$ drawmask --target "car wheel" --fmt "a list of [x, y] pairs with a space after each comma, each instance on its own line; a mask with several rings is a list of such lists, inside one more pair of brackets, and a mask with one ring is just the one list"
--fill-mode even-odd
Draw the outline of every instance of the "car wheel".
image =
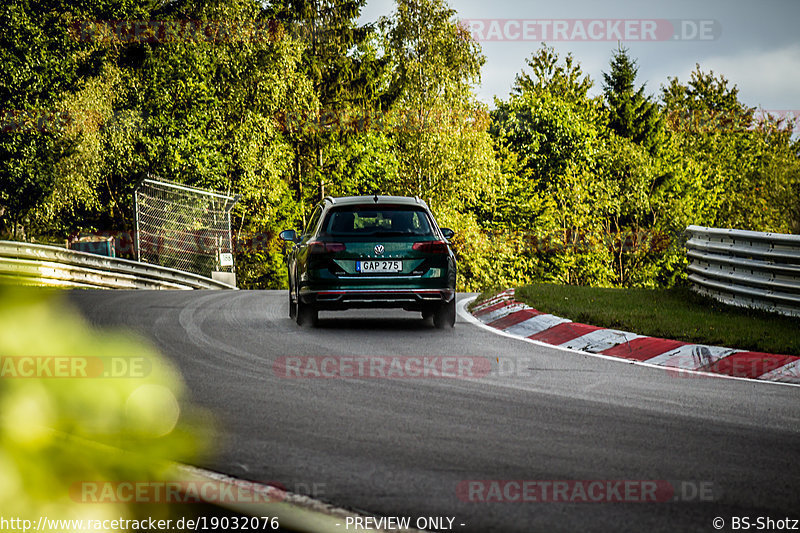
[[440, 305], [433, 315], [434, 323], [435, 327], [442, 329], [449, 327], [454, 327], [456, 315], [455, 300], [455, 296], [451, 301]]
[[291, 319], [295, 319], [297, 315], [297, 305], [295, 301], [293, 300], [291, 291], [289, 291], [289, 318]]
[[315, 326], [318, 320], [318, 310], [311, 305], [302, 303], [298, 296], [296, 304], [296, 321], [299, 326], [303, 326], [307, 325], [313, 327]]

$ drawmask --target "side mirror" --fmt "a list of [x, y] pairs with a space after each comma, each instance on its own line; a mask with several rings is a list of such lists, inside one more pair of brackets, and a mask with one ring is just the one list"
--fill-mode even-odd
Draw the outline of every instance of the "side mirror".
[[441, 228], [442, 235], [448, 240], [452, 239], [452, 238], [455, 234], [455, 233], [452, 229], [446, 228]]
[[279, 236], [282, 240], [294, 243], [297, 242], [297, 235], [295, 231], [296, 230], [291, 229], [289, 230], [285, 230], [280, 233]]

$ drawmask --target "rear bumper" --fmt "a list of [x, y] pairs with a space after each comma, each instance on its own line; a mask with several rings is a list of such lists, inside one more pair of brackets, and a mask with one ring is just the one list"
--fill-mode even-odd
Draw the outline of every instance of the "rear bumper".
[[441, 289], [362, 289], [305, 291], [301, 290], [299, 295], [301, 302], [321, 310], [341, 310], [355, 308], [398, 308], [421, 311], [449, 302], [455, 297], [455, 290], [448, 288]]

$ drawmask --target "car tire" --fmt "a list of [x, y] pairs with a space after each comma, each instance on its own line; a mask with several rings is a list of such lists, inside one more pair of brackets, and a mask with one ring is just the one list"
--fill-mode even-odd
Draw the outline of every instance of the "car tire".
[[313, 327], [316, 326], [318, 319], [318, 310], [311, 305], [302, 303], [298, 296], [296, 304], [296, 323], [300, 326], [309, 326]]
[[292, 319], [296, 319], [297, 313], [297, 305], [295, 301], [296, 300], [293, 300], [291, 291], [289, 291], [289, 318]]
[[456, 315], [455, 296], [451, 301], [440, 305], [438, 309], [434, 312], [433, 319], [435, 327], [439, 329], [451, 328], [454, 327]]

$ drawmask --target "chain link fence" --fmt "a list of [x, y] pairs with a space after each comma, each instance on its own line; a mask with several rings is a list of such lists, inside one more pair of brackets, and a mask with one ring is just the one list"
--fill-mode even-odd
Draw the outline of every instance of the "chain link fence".
[[135, 191], [136, 239], [137, 259], [142, 262], [168, 267], [209, 277], [220, 277], [214, 273], [226, 273], [233, 278], [235, 272], [234, 267], [230, 211], [236, 202], [236, 198], [212, 191], [195, 188], [164, 180], [145, 179]]

